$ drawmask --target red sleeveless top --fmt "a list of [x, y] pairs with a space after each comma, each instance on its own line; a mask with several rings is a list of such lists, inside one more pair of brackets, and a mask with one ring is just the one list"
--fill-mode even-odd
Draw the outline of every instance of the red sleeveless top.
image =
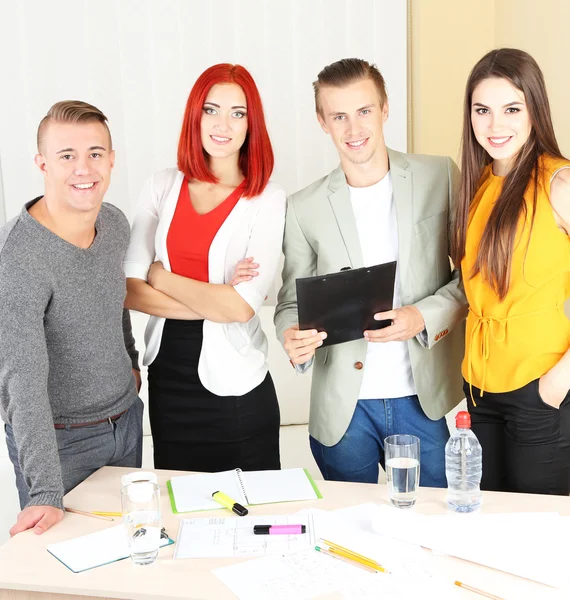
[[245, 186], [245, 180], [221, 203], [212, 210], [204, 214], [197, 213], [191, 201], [188, 186], [188, 180], [185, 176], [182, 184], [177, 204], [167, 237], [167, 249], [172, 273], [196, 280], [205, 282], [209, 282], [208, 259], [209, 249], [216, 234], [239, 200]]

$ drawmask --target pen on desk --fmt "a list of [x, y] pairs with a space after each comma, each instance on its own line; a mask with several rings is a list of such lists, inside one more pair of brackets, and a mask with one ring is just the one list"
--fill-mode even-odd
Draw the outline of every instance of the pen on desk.
[[244, 507], [230, 498], [230, 497], [220, 491], [217, 491], [212, 494], [212, 498], [218, 503], [232, 511], [239, 516], [244, 516], [248, 514], [248, 510]]
[[306, 533], [306, 525], [292, 525], [255, 525], [253, 529], [254, 534], [260, 535], [291, 534], [302, 534]]
[[65, 511], [71, 513], [77, 514], [90, 517], [108, 521], [114, 521], [114, 518], [113, 518], [109, 516], [99, 515], [91, 512], [83, 511], [76, 509], [65, 507]]
[[504, 600], [497, 596], [476, 588], [463, 583], [458, 581], [454, 581], [455, 585], [461, 588], [465, 589], [474, 593], [493, 600]]
[[353, 566], [355, 566], [368, 571], [376, 573], [378, 571], [371, 567], [357, 562], [352, 559], [347, 558], [338, 554], [333, 553], [326, 549], [315, 545], [315, 550], [323, 554], [325, 554], [331, 557], [342, 561]]

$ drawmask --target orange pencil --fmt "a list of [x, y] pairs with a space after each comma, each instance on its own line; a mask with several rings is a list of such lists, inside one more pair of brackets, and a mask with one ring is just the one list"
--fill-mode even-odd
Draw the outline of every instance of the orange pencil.
[[83, 511], [76, 509], [65, 507], [65, 511], [71, 513], [77, 514], [90, 517], [108, 521], [114, 521], [114, 519], [110, 517], [99, 515], [94, 514], [90, 512]]
[[455, 585], [459, 587], [493, 600], [505, 600], [497, 596], [481, 590], [465, 584], [458, 581], [454, 581]]

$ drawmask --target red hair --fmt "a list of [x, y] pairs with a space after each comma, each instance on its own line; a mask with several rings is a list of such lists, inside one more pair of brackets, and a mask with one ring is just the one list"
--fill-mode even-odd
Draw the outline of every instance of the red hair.
[[243, 66], [224, 63], [212, 66], [202, 73], [192, 88], [187, 101], [178, 148], [178, 169], [188, 177], [211, 183], [219, 183], [209, 168], [202, 145], [200, 124], [203, 112], [203, 106], [209, 91], [213, 85], [223, 83], [235, 83], [241, 87], [245, 93], [247, 104], [248, 132], [240, 151], [239, 166], [246, 180], [244, 193], [245, 197], [254, 197], [260, 194], [267, 185], [274, 166], [274, 156], [264, 117], [262, 102], [256, 85], [251, 75]]

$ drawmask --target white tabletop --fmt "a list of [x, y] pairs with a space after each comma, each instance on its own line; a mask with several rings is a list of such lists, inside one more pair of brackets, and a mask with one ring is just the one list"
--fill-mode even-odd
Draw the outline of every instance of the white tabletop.
[[[136, 566], [129, 560], [124, 560], [75, 575], [46, 551], [47, 545], [117, 525], [121, 521], [110, 522], [68, 513], [60, 523], [41, 536], [28, 531], [16, 536], [0, 547], [0, 600], [36, 598], [44, 600], [66, 599], [76, 595], [89, 598], [127, 598], [136, 600], [189, 599], [235, 599], [234, 595], [210, 572], [213, 568], [234, 564], [245, 558], [173, 560], [173, 546], [161, 549], [158, 560], [151, 566]], [[533, 600], [570, 599], [570, 589], [558, 590], [478, 565], [450, 557], [437, 557], [438, 565], [451, 579], [477, 583], [477, 587], [490, 591], [497, 596], [512, 597], [512, 589], [521, 590], [521, 596]], [[317, 481], [324, 499], [315, 501], [251, 506], [250, 515], [290, 513], [305, 508], [333, 509], [370, 502], [388, 504], [387, 488], [383, 485], [358, 484]], [[120, 477], [133, 469], [105, 467], [94, 474], [65, 497], [65, 506], [87, 511], [120, 511]], [[566, 497], [485, 492], [482, 512], [487, 513], [522, 512], [558, 512], [570, 516], [570, 499]], [[171, 537], [176, 537], [181, 516], [172, 514], [165, 481], [182, 472], [156, 470], [161, 490], [163, 524]], [[446, 514], [445, 489], [420, 488], [419, 498], [414, 511], [423, 514]], [[192, 517], [229, 516], [228, 511], [223, 510], [204, 513], [192, 513]], [[458, 589], [457, 598], [477, 600], [480, 596]], [[341, 597], [329, 594], [330, 599]]]

